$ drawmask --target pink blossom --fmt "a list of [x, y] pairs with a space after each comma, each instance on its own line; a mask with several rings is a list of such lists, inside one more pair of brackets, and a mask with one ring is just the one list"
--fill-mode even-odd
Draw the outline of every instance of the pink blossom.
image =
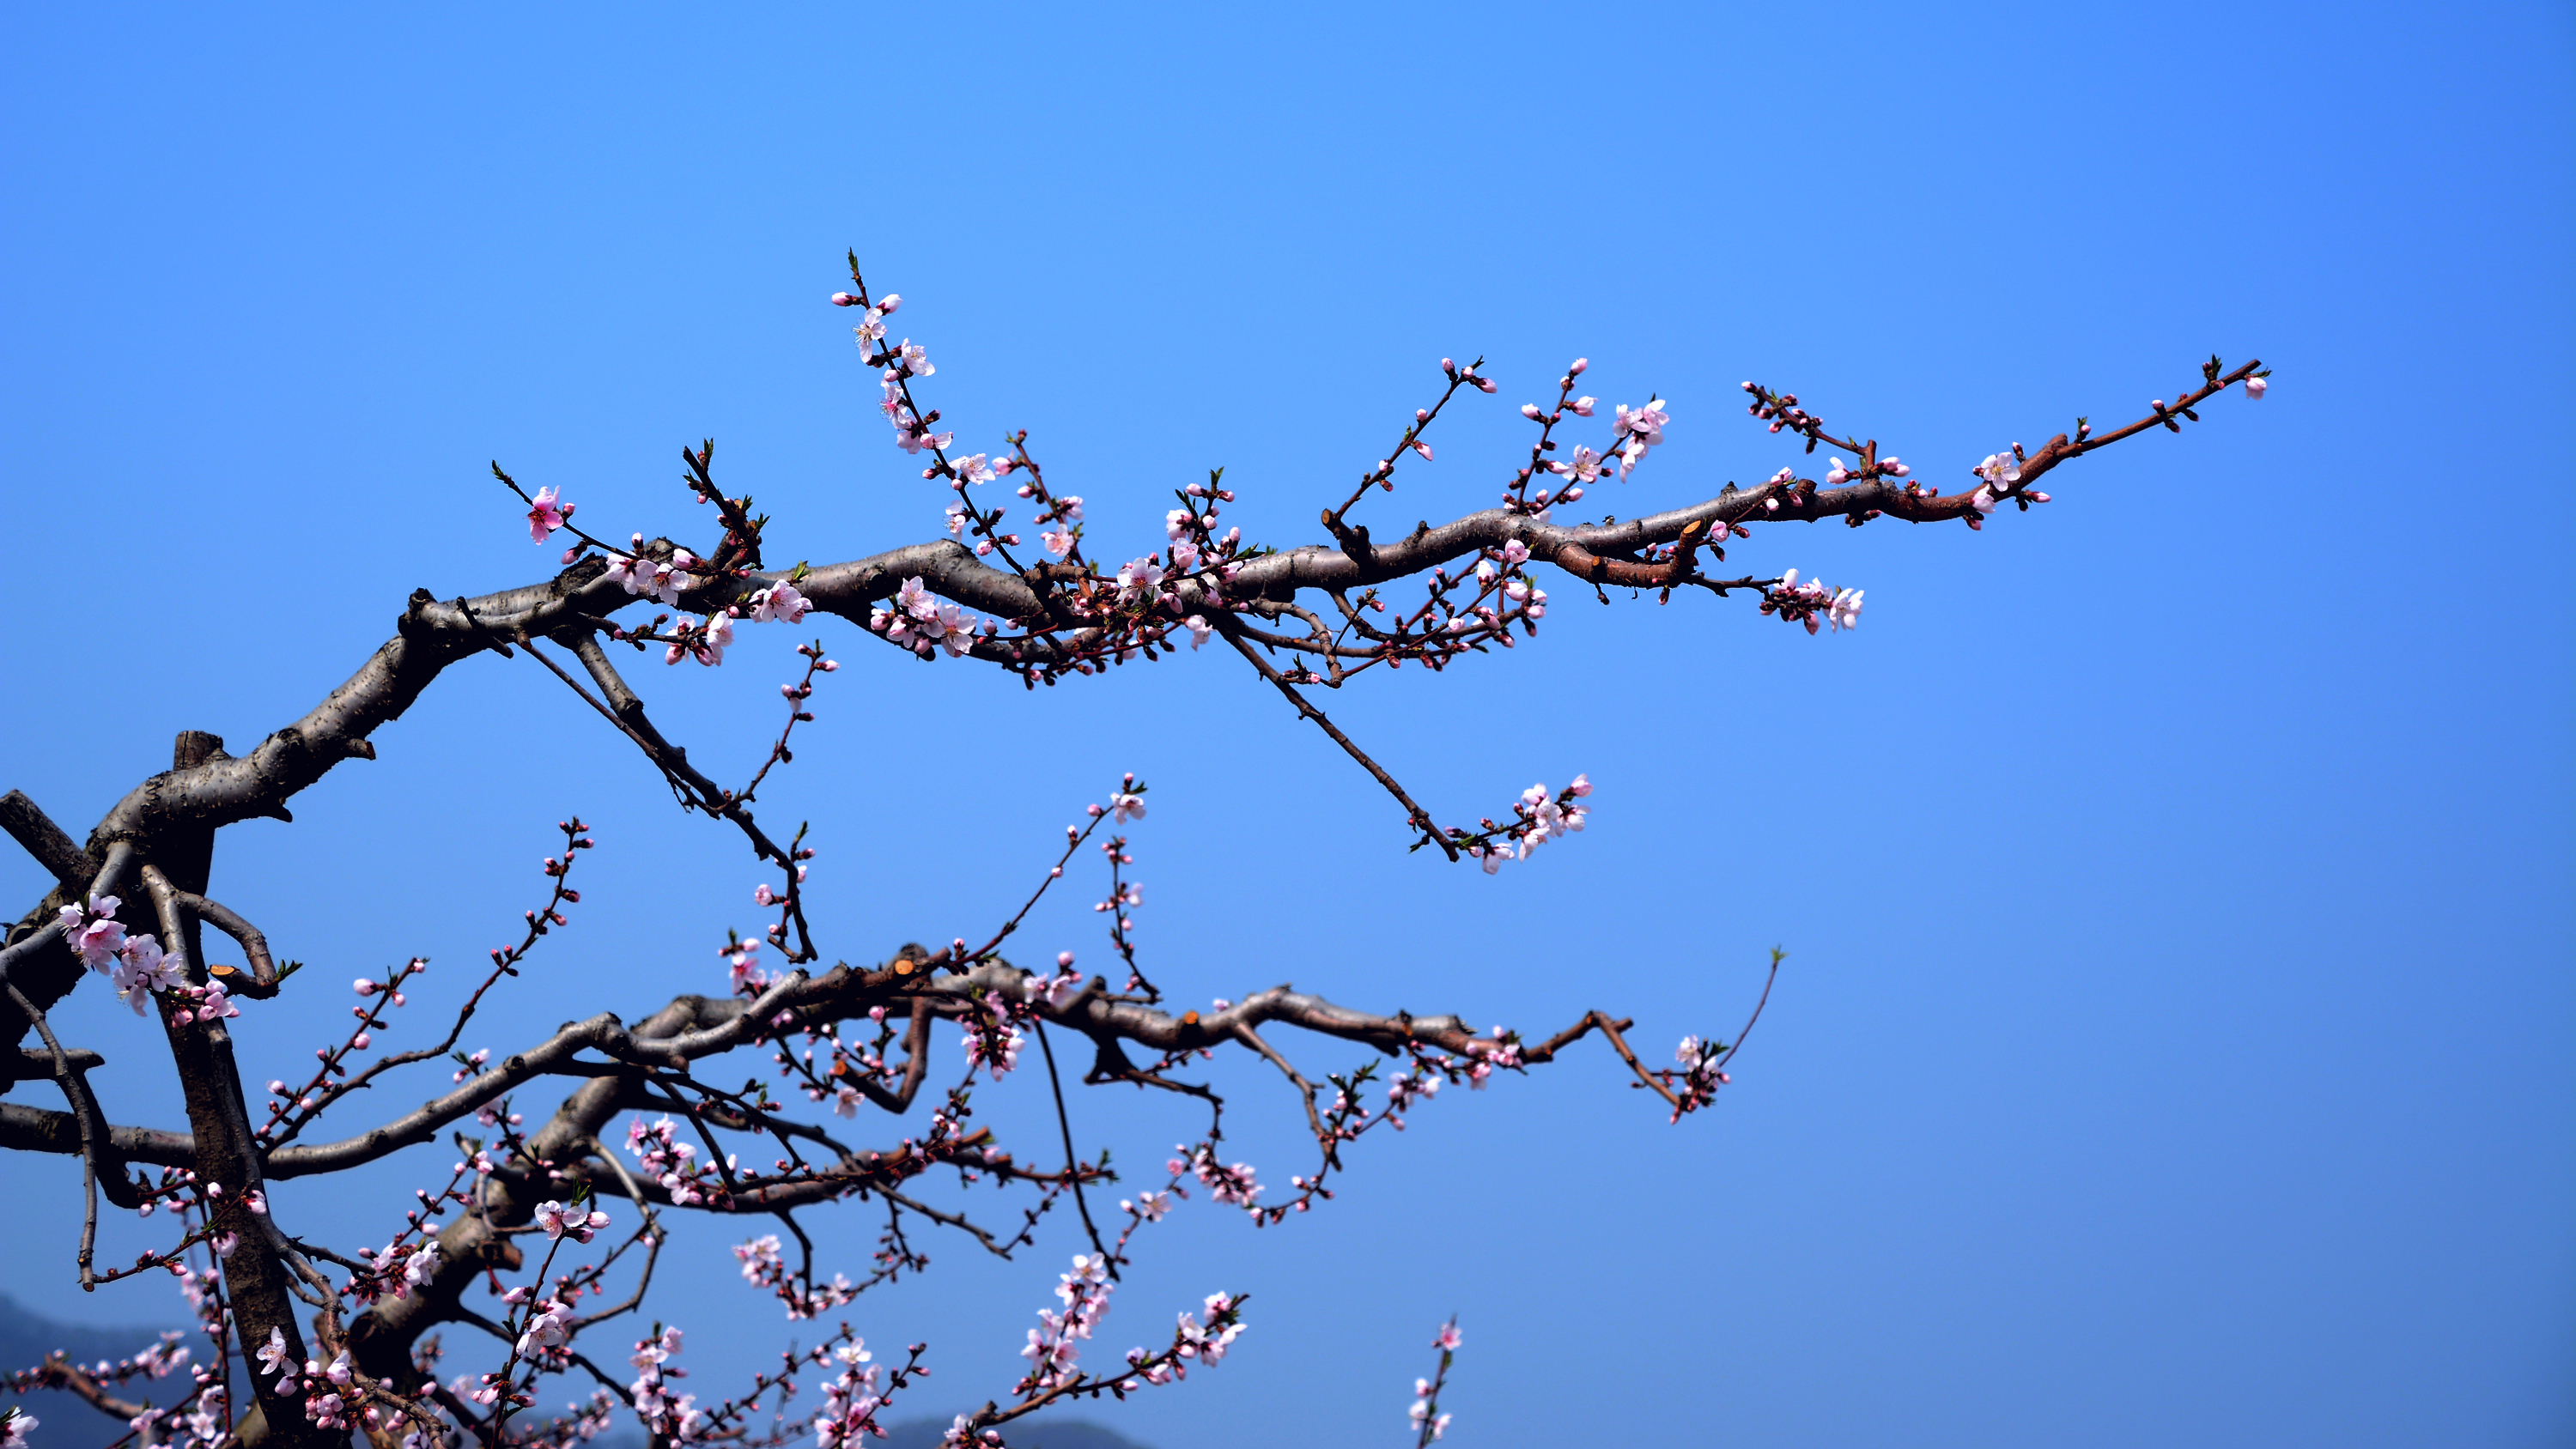
[[702, 642], [693, 652], [700, 663], [706, 666], [721, 665], [724, 650], [734, 641], [734, 626], [730, 612], [716, 614], [710, 617], [703, 631]]
[[909, 454], [918, 454], [924, 447], [943, 452], [953, 439], [953, 432], [933, 434], [907, 410], [903, 410], [896, 420], [898, 446]]
[[1550, 462], [1546, 465], [1550, 471], [1581, 483], [1597, 482], [1601, 475], [1605, 456], [1587, 446], [1577, 446], [1570, 459]]
[[295, 1367], [286, 1341], [280, 1327], [273, 1325], [266, 1343], [257, 1350], [256, 1356], [263, 1372], [275, 1375], [291, 1374]]
[[637, 578], [642, 584], [635, 592], [655, 597], [666, 606], [677, 606], [681, 592], [696, 587], [698, 581], [684, 570], [693, 559], [684, 552], [675, 555], [672, 561], [652, 565], [650, 573], [646, 574], [640, 560], [636, 570]]
[[65, 940], [90, 968], [105, 971], [110, 960], [125, 944], [124, 928], [111, 919], [122, 903], [119, 897], [91, 895], [86, 910], [76, 904], [60, 908], [58, 919]]
[[1845, 589], [1838, 593], [1828, 611], [1831, 624], [1837, 631], [1856, 628], [1862, 607], [1863, 590]]
[[1594, 416], [1598, 401], [1596, 397], [1585, 395], [1574, 400], [1569, 406], [1578, 416], [1585, 417]]
[[187, 963], [183, 955], [175, 952], [166, 953], [151, 934], [135, 936], [121, 946], [119, 963], [110, 973], [111, 983], [120, 997], [140, 1016], [154, 990], [167, 990], [184, 982]]
[[535, 1357], [545, 1349], [558, 1347], [567, 1341], [571, 1316], [565, 1304], [550, 1300], [540, 1306], [542, 1310], [531, 1318], [516, 1345], [517, 1353], [523, 1357]]
[[1202, 615], [1193, 614], [1184, 620], [1184, 626], [1192, 636], [1191, 646], [1194, 651], [1204, 643], [1213, 631], [1211, 626]]
[[2244, 384], [2245, 392], [2250, 399], [2259, 400], [2263, 398], [2268, 388], [2268, 379], [2259, 375], [2247, 378]]
[[1046, 530], [1041, 533], [1042, 542], [1050, 555], [1059, 559], [1066, 557], [1075, 545], [1076, 537], [1071, 527], [1060, 530]]
[[1151, 557], [1134, 560], [1121, 566], [1116, 577], [1123, 595], [1131, 595], [1142, 590], [1150, 590], [1161, 582], [1164, 572]]
[[532, 542], [544, 544], [551, 533], [564, 526], [574, 506], [560, 500], [556, 490], [550, 487], [539, 489], [528, 515]]
[[1651, 447], [1662, 442], [1662, 430], [1669, 423], [1668, 400], [1655, 399], [1633, 410], [1623, 404], [1616, 408], [1616, 431], [1623, 435], [1632, 435]]
[[791, 582], [781, 581], [755, 595], [753, 616], [756, 622], [785, 622], [791, 624], [799, 623], [811, 607], [811, 603]]
[[597, 1232], [609, 1226], [611, 1220], [605, 1212], [595, 1210], [585, 1214], [558, 1201], [548, 1200], [539, 1204], [535, 1210], [534, 1221], [546, 1234], [550, 1240], [558, 1240], [569, 1233], [579, 1243], [586, 1244], [593, 1240]]

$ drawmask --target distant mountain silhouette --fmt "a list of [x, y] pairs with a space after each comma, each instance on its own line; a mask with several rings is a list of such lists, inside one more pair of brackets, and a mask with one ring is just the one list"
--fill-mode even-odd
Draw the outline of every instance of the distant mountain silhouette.
[[[16, 1407], [40, 1420], [33, 1443], [36, 1449], [99, 1449], [126, 1434], [126, 1428], [64, 1390], [41, 1390], [20, 1398], [9, 1391], [5, 1376], [38, 1366], [49, 1353], [61, 1349], [74, 1361], [87, 1364], [128, 1358], [155, 1343], [163, 1329], [152, 1327], [102, 1329], [59, 1324], [0, 1294], [0, 1407]], [[134, 1380], [116, 1390], [120, 1397], [168, 1405], [183, 1393], [188, 1382], [183, 1369], [162, 1380]]]
[[[63, 1390], [42, 1390], [20, 1398], [8, 1392], [5, 1376], [35, 1366], [56, 1349], [80, 1363], [124, 1359], [152, 1345], [163, 1330], [155, 1327], [89, 1328], [58, 1323], [0, 1294], [0, 1407], [18, 1407], [40, 1420], [31, 1449], [102, 1449], [125, 1434], [125, 1427]], [[1077, 1419], [1037, 1419], [1007, 1429], [1010, 1449], [1149, 1449], [1145, 1445], [1094, 1422]], [[890, 1438], [877, 1442], [884, 1449], [936, 1449], [951, 1417], [912, 1419], [888, 1426]], [[177, 1397], [184, 1382], [183, 1371], [161, 1381], [139, 1380], [120, 1387], [119, 1396], [167, 1404]], [[602, 1445], [629, 1443], [641, 1449], [642, 1439], [623, 1432], [633, 1427], [631, 1419], [595, 1442]], [[202, 1351], [202, 1341], [193, 1334], [183, 1342]]]
[[[1076, 1419], [1057, 1420], [1043, 1419], [1012, 1425], [1004, 1430], [1010, 1449], [1148, 1449], [1145, 1445], [1094, 1422]], [[889, 1438], [879, 1442], [882, 1449], [936, 1449], [954, 1417], [910, 1420], [888, 1426]]]

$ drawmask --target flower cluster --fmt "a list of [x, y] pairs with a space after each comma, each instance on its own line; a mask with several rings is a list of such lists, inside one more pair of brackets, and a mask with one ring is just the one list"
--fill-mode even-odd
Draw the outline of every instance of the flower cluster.
[[880, 1391], [879, 1372], [863, 1339], [855, 1339], [833, 1350], [832, 1358], [842, 1365], [842, 1372], [825, 1385], [825, 1409], [811, 1421], [818, 1449], [835, 1449], [864, 1442], [869, 1435], [884, 1437], [873, 1418], [886, 1401]]
[[802, 1288], [786, 1268], [780, 1239], [774, 1234], [765, 1234], [732, 1248], [746, 1283], [771, 1290], [787, 1305], [787, 1317], [792, 1321], [810, 1319], [855, 1300], [861, 1290], [844, 1275], [836, 1274], [831, 1281], [811, 1289]]
[[1416, 1379], [1414, 1402], [1408, 1416], [1417, 1431], [1417, 1449], [1421, 1449], [1443, 1437], [1454, 1416], [1438, 1410], [1438, 1399], [1461, 1339], [1454, 1316], [1435, 1336], [1433, 1346], [1441, 1351], [1440, 1364], [1432, 1379]]
[[1209, 1143], [1176, 1148], [1185, 1155], [1167, 1162], [1168, 1170], [1176, 1177], [1186, 1172], [1208, 1187], [1213, 1201], [1252, 1208], [1265, 1189], [1256, 1179], [1254, 1167], [1248, 1163], [1222, 1164]]
[[1668, 423], [1668, 401], [1650, 397], [1649, 402], [1633, 410], [1623, 404], [1616, 407], [1614, 430], [1620, 461], [1620, 475], [1623, 481], [1647, 455], [1651, 447], [1662, 443], [1662, 430]]
[[1797, 568], [1788, 569], [1777, 584], [1766, 590], [1760, 612], [1766, 615], [1776, 614], [1788, 623], [1803, 623], [1810, 635], [1816, 634], [1826, 621], [1837, 631], [1856, 628], [1863, 605], [1863, 590], [1845, 588], [1837, 590], [1813, 578], [1801, 584]]
[[665, 1326], [655, 1338], [639, 1340], [629, 1361], [639, 1372], [627, 1390], [634, 1409], [654, 1434], [679, 1442], [695, 1441], [709, 1429], [708, 1415], [696, 1408], [694, 1395], [669, 1393], [665, 1378], [685, 1376], [685, 1370], [664, 1367], [682, 1348], [682, 1330]]
[[667, 606], [676, 607], [682, 593], [697, 588], [703, 579], [691, 572], [703, 562], [685, 549], [676, 549], [669, 559], [658, 561], [642, 556], [643, 539], [640, 533], [635, 535], [631, 546], [639, 552], [628, 554], [611, 554], [605, 577], [623, 586], [628, 595], [652, 598]]
[[965, 1021], [963, 1045], [969, 1077], [980, 1068], [988, 1071], [992, 1080], [997, 1082], [1015, 1068], [1026, 1038], [1016, 1022], [1025, 1010], [998, 991], [989, 991], [981, 999], [982, 1010]]
[[434, 1221], [419, 1225], [425, 1239], [406, 1250], [398, 1241], [381, 1250], [360, 1248], [357, 1255], [371, 1265], [372, 1272], [355, 1276], [346, 1292], [363, 1304], [387, 1297], [400, 1299], [430, 1283], [441, 1264], [442, 1249], [434, 1236], [439, 1227]]
[[1174, 1350], [1163, 1365], [1142, 1365], [1142, 1350], [1130, 1350], [1130, 1364], [1140, 1364], [1146, 1382], [1157, 1383], [1186, 1376], [1186, 1360], [1195, 1359], [1210, 1367], [1220, 1362], [1244, 1327], [1239, 1318], [1242, 1296], [1220, 1293], [1207, 1296], [1198, 1317], [1185, 1312], [1178, 1315]]
[[[169, 990], [185, 983], [187, 963], [183, 953], [165, 950], [151, 933], [128, 936], [123, 925], [113, 919], [123, 902], [116, 896], [90, 896], [85, 905], [65, 905], [57, 915], [63, 937], [89, 968], [109, 978], [118, 997], [141, 1016], [153, 990]], [[238, 1015], [219, 1001], [215, 1015]]]
[[862, 321], [853, 328], [856, 342], [863, 352], [870, 352], [870, 362], [881, 367], [882, 398], [879, 407], [895, 428], [898, 446], [915, 455], [925, 448], [940, 451], [948, 447], [953, 434], [930, 432], [939, 415], [935, 410], [923, 417], [915, 413], [905, 385], [908, 378], [931, 376], [937, 369], [927, 361], [926, 348], [907, 339], [888, 346], [884, 320], [902, 305], [899, 293], [872, 300], [841, 291], [830, 299], [837, 306], [863, 306]]
[[274, 1375], [273, 1393], [281, 1397], [305, 1395], [305, 1410], [310, 1421], [320, 1428], [351, 1428], [349, 1399], [339, 1391], [349, 1386], [355, 1374], [345, 1348], [328, 1364], [310, 1358], [301, 1365], [301, 1374], [280, 1328], [272, 1326], [266, 1343], [256, 1351], [256, 1376]]
[[1089, 1340], [1106, 1311], [1113, 1285], [1108, 1276], [1106, 1259], [1096, 1255], [1076, 1254], [1069, 1271], [1061, 1275], [1056, 1295], [1064, 1305], [1062, 1311], [1039, 1309], [1042, 1328], [1029, 1330], [1022, 1354], [1033, 1366], [1013, 1391], [1030, 1395], [1065, 1385], [1077, 1375], [1078, 1340]]
[[1719, 1067], [1727, 1052], [1725, 1044], [1693, 1036], [1684, 1036], [1676, 1051], [1676, 1060], [1682, 1065], [1674, 1084], [1678, 1101], [1672, 1120], [1713, 1103], [1718, 1087], [1729, 1084], [1731, 1077]]
[[697, 1146], [679, 1139], [678, 1130], [667, 1115], [648, 1125], [640, 1117], [629, 1123], [628, 1150], [670, 1195], [675, 1206], [696, 1206], [708, 1201], [710, 1187], [721, 1188], [711, 1168], [695, 1162]]
[[593, 1210], [586, 1214], [559, 1201], [549, 1200], [538, 1204], [534, 1212], [534, 1222], [546, 1235], [550, 1241], [558, 1241], [569, 1234], [579, 1244], [588, 1245], [598, 1233], [610, 1225], [611, 1218], [605, 1211]]
[[928, 661], [944, 648], [949, 657], [962, 657], [972, 648], [979, 625], [986, 636], [996, 633], [999, 627], [990, 621], [981, 621], [927, 591], [920, 576], [905, 579], [891, 603], [878, 605], [871, 613], [870, 628]]
[[1515, 820], [1504, 824], [1488, 818], [1481, 821], [1482, 831], [1472, 836], [1462, 831], [1451, 832], [1460, 851], [1478, 860], [1487, 874], [1494, 874], [1507, 859], [1526, 860], [1542, 843], [1582, 831], [1590, 807], [1576, 803], [1594, 790], [1588, 775], [1579, 775], [1564, 791], [1552, 793], [1543, 782], [1527, 788], [1514, 806]]

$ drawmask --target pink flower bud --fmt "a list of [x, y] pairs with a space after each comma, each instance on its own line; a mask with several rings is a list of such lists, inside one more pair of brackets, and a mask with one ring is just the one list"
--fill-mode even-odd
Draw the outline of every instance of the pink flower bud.
[[843, 307], [858, 305], [860, 299], [854, 295], [845, 291], [833, 293], [830, 299], [832, 305]]
[[1569, 375], [1580, 376], [1588, 367], [1588, 358], [1577, 358], [1568, 369]]
[[2244, 385], [2247, 396], [2252, 399], [2259, 400], [2265, 395], [2268, 387], [2268, 380], [2260, 376], [2247, 378]]

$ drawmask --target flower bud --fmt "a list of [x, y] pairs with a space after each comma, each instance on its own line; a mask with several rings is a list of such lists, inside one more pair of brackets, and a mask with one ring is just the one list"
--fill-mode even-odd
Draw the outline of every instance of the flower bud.
[[859, 299], [846, 292], [833, 292], [832, 297], [832, 305], [836, 307], [854, 307], [859, 305]]

